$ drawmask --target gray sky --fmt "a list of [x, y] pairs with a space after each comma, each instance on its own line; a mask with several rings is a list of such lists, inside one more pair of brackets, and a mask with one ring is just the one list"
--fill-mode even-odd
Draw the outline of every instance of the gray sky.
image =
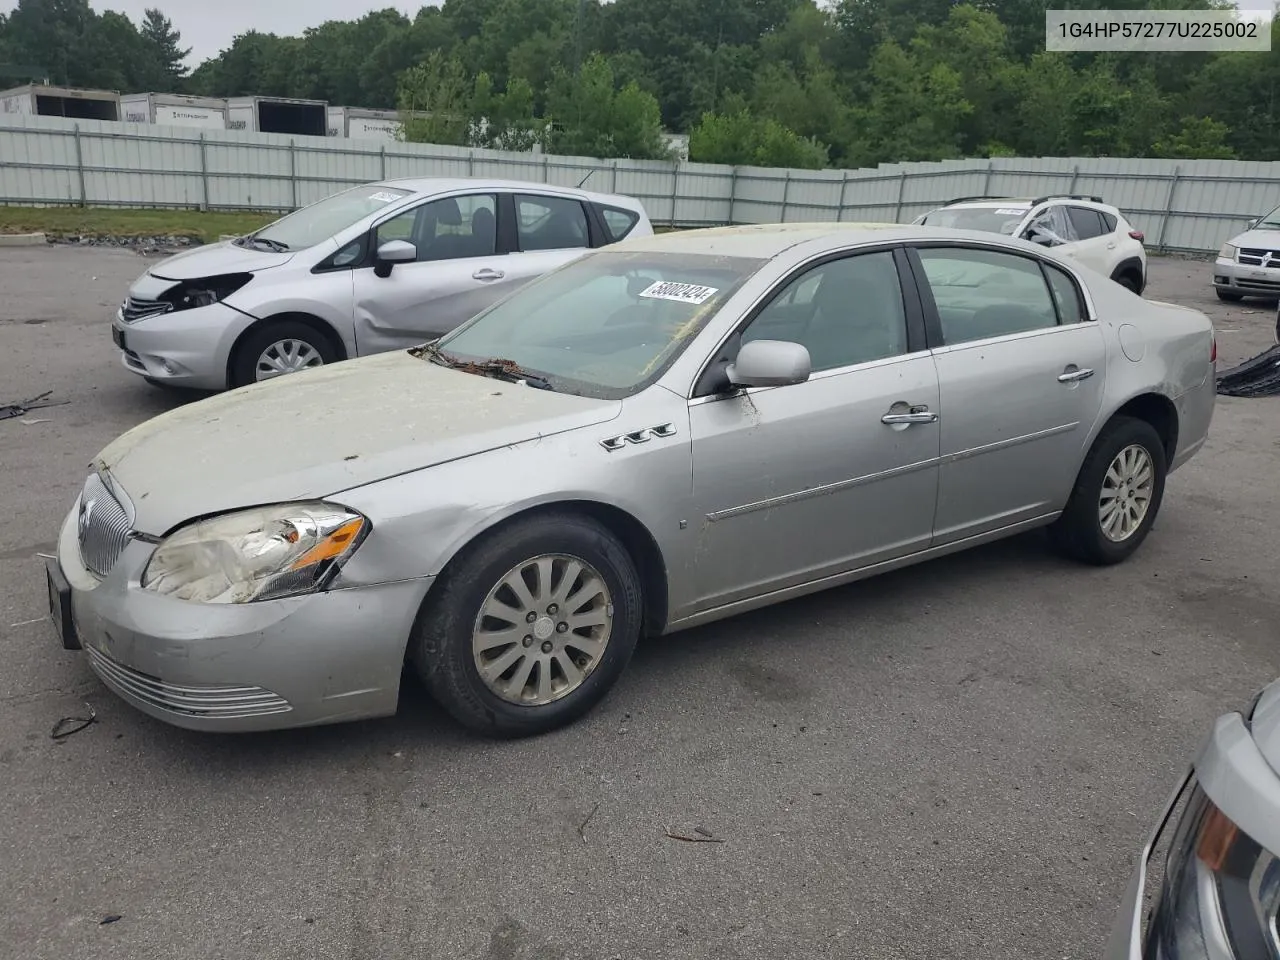
[[[438, 5], [441, 0], [89, 0], [96, 11], [113, 9], [126, 14], [138, 24], [149, 5], [161, 9], [181, 33], [184, 45], [193, 48], [188, 63], [192, 67], [230, 46], [235, 36], [250, 29], [286, 35], [298, 35], [305, 29], [332, 19], [356, 19], [368, 11], [392, 7], [412, 18], [423, 5]], [[1273, 0], [1237, 0], [1237, 6], [1243, 9], [1272, 9]], [[15, 4], [15, 0], [0, 0], [0, 9], [11, 9]]]

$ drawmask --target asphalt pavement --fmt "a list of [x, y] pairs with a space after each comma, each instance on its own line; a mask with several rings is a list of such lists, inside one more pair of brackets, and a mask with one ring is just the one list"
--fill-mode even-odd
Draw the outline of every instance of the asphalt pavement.
[[[1034, 534], [642, 645], [620, 686], [579, 725], [535, 740], [498, 744], [464, 736], [409, 682], [396, 718], [306, 731], [235, 737], [187, 733], [144, 717], [103, 689], [79, 654], [61, 650], [48, 620], [41, 560], [82, 484], [88, 460], [115, 435], [178, 402], [120, 368], [106, 320], [145, 261], [120, 249], [35, 248], [0, 251], [0, 404], [46, 392], [65, 403], [0, 423], [0, 957], [42, 960], [310, 958], [484, 960], [811, 958], [1081, 958], [1098, 956], [1139, 848], [1169, 790], [1218, 714], [1238, 707], [1280, 672], [1280, 550], [1276, 550], [1276, 472], [1280, 459], [1280, 399], [1220, 400], [1208, 447], [1171, 479], [1157, 527], [1135, 559], [1114, 569], [1087, 569], [1055, 558]], [[1149, 296], [1202, 308], [1215, 316], [1224, 366], [1270, 346], [1274, 306], [1216, 302], [1204, 262], [1153, 259]], [[59, 718], [84, 714], [88, 703], [98, 720], [60, 743], [49, 735]]]

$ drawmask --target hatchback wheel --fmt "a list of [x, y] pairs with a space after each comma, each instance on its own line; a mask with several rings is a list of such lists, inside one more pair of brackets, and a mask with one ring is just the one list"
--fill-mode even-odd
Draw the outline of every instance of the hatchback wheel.
[[499, 737], [530, 736], [572, 723], [601, 700], [621, 675], [638, 641], [642, 619], [642, 591], [635, 565], [622, 544], [605, 528], [587, 517], [556, 513], [524, 519], [467, 549], [442, 576], [415, 627], [410, 656], [429, 691], [456, 720], [473, 731]]
[[1063, 515], [1050, 528], [1050, 534], [1059, 548], [1075, 559], [1098, 566], [1121, 562], [1135, 552], [1150, 531], [1161, 505], [1167, 469], [1166, 455], [1159, 435], [1148, 422], [1129, 417], [1117, 417], [1104, 428], [1084, 461]]
[[1136, 274], [1132, 272], [1125, 272], [1116, 277], [1116, 282], [1136, 295], [1140, 295], [1142, 287], [1141, 278]]
[[270, 323], [251, 332], [237, 347], [231, 371], [231, 387], [238, 387], [275, 378], [287, 374], [335, 362], [338, 357], [328, 339], [307, 324], [294, 320], [283, 320]]

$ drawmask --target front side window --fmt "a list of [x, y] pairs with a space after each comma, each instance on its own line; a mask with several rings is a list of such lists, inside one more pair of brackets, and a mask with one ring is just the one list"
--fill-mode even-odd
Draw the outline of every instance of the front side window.
[[391, 240], [403, 240], [414, 244], [418, 252], [417, 261], [421, 262], [492, 256], [497, 252], [496, 196], [491, 194], [476, 194], [434, 200], [394, 217], [378, 226], [376, 241], [378, 247]]
[[903, 298], [892, 253], [885, 251], [855, 255], [822, 264], [790, 281], [773, 301], [754, 319], [742, 334], [742, 343], [758, 339], [790, 340], [808, 348], [813, 373], [896, 356], [907, 353], [907, 333]]
[[537, 279], [441, 339], [436, 346], [448, 358], [465, 361], [510, 360], [528, 373], [545, 378], [556, 390], [609, 399], [630, 395], [652, 382], [682, 353], [717, 310], [765, 261], [721, 256], [646, 252], [622, 252], [605, 247]]
[[939, 315], [944, 345], [952, 345], [1057, 326], [1058, 312], [1038, 263], [1030, 258], [995, 251], [957, 247], [919, 249], [918, 253]]
[[378, 185], [347, 190], [300, 209], [266, 226], [249, 237], [250, 243], [254, 238], [292, 250], [306, 249], [320, 243], [382, 209], [410, 195], [410, 191]]
[[547, 196], [515, 195], [517, 222], [520, 251], [531, 251], [589, 247], [590, 243], [586, 211], [578, 200]]
[[1023, 238], [1048, 246], [1057, 246], [1080, 239], [1067, 215], [1064, 206], [1054, 205], [1037, 212], [1023, 232]]

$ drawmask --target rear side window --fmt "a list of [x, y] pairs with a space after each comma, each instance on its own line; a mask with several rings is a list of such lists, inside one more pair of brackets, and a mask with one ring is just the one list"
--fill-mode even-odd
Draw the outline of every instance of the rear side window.
[[551, 250], [588, 247], [590, 243], [586, 210], [580, 201], [561, 197], [526, 195], [515, 195], [519, 244], [521, 251]]
[[944, 344], [952, 345], [1058, 326], [1058, 310], [1037, 261], [1016, 255], [984, 249], [946, 248], [919, 248], [919, 254], [941, 323]]
[[1105, 232], [1101, 216], [1097, 211], [1087, 208], [1071, 206], [1067, 208], [1067, 213], [1076, 232], [1081, 240], [1087, 240], [1101, 235]]
[[617, 242], [623, 239], [638, 223], [639, 217], [634, 211], [613, 207], [600, 207], [599, 209], [607, 230], [609, 242]]
[[1079, 290], [1072, 278], [1060, 269], [1045, 262], [1044, 267], [1048, 277], [1053, 298], [1062, 325], [1082, 322], [1087, 318]]
[[1103, 212], [1099, 212], [1099, 216], [1102, 218], [1105, 233], [1111, 233], [1115, 231], [1117, 227], [1117, 218], [1110, 214]]

